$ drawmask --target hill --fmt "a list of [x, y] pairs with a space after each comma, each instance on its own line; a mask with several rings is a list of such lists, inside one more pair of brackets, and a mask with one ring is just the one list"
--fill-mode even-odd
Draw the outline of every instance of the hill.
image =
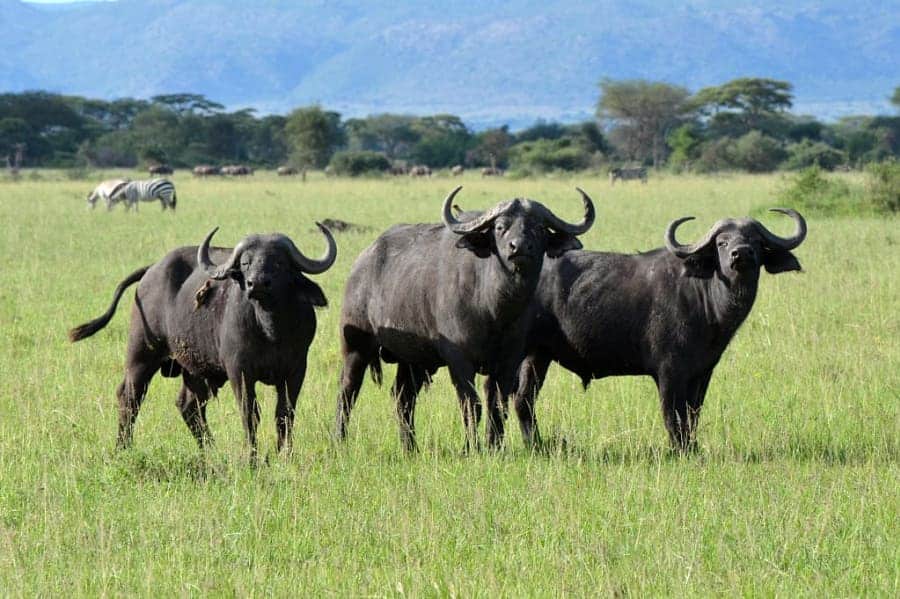
[[900, 12], [896, 2], [798, 1], [786, 7], [773, 2], [714, 1], [595, 2], [516, 0], [496, 4], [465, 0], [448, 3], [433, 0], [360, 3], [343, 0], [262, 0], [241, 4], [219, 0], [126, 0], [70, 4], [64, 9], [9, 0], [0, 0], [0, 90], [13, 91], [36, 88], [106, 98], [184, 91], [202, 93], [231, 107], [253, 106], [263, 111], [280, 111], [316, 101], [350, 116], [385, 111], [421, 113], [452, 112], [477, 125], [505, 121], [528, 123], [539, 117], [567, 120], [591, 115], [598, 93], [600, 77], [661, 79], [695, 89], [745, 75], [786, 79], [795, 85], [798, 107], [826, 118], [838, 112], [885, 109], [887, 96], [899, 84], [896, 58], [900, 53]]

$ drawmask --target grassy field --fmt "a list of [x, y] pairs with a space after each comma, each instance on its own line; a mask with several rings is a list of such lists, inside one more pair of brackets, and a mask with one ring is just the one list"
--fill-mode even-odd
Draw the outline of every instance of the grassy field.
[[[343, 286], [355, 256], [393, 222], [438, 221], [441, 199], [458, 180], [284, 180], [265, 173], [243, 180], [196, 180], [178, 172], [178, 214], [161, 213], [157, 205], [143, 204], [138, 214], [86, 210], [84, 197], [102, 173], [85, 182], [47, 173], [17, 181], [0, 180], [0, 375], [0, 592], [3, 596], [102, 595], [313, 595], [516, 596], [601, 595], [898, 596], [900, 588], [900, 220], [871, 218], [809, 219], [809, 239], [795, 252], [806, 272], [763, 276], [756, 306], [716, 369], [701, 420], [699, 455], [670, 456], [652, 381], [644, 378], [605, 379], [583, 393], [576, 377], [554, 366], [537, 407], [542, 429], [552, 441], [548, 456], [525, 452], [515, 422], [503, 451], [464, 456], [458, 404], [443, 370], [420, 400], [417, 422], [421, 454], [403, 455], [387, 390], [366, 381], [344, 447], [330, 441], [340, 360], [337, 330]], [[133, 450], [115, 453], [116, 386], [121, 379], [131, 291], [108, 328], [76, 346], [66, 342], [66, 329], [104, 312], [119, 279], [178, 245], [196, 245], [215, 224], [221, 226], [216, 242], [233, 243], [249, 232], [282, 231], [315, 256], [323, 247], [312, 221], [329, 217], [369, 225], [370, 231], [341, 234], [336, 267], [316, 278], [332, 304], [318, 313], [319, 328], [299, 404], [294, 453], [251, 470], [244, 455], [239, 414], [227, 389], [208, 408], [217, 447], [203, 459], [174, 405], [179, 382], [156, 377], [138, 420]], [[677, 177], [611, 186], [602, 178], [487, 180], [466, 176], [459, 202], [469, 209], [485, 207], [518, 194], [540, 199], [569, 221], [582, 213], [575, 185], [585, 188], [597, 202], [598, 222], [583, 239], [586, 248], [632, 252], [659, 246], [668, 221], [690, 213], [699, 218], [678, 231], [682, 240], [701, 235], [717, 218], [753, 214], [781, 235], [793, 230], [789, 218], [765, 213], [783, 182], [776, 176]], [[262, 388], [261, 451], [271, 455], [274, 447], [274, 392]]]

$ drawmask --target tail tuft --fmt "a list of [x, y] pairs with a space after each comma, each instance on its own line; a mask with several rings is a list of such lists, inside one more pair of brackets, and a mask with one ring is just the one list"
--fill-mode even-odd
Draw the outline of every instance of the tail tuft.
[[374, 360], [369, 364], [371, 378], [376, 385], [381, 386], [383, 381], [383, 376], [380, 359], [376, 356]]

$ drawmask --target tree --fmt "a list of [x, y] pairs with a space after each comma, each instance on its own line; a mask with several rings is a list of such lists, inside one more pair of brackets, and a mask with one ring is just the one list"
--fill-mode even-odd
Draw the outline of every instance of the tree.
[[151, 98], [152, 102], [166, 107], [180, 115], [190, 113], [211, 114], [224, 110], [224, 106], [208, 99], [202, 94], [177, 93], [173, 94], [158, 95]]
[[325, 167], [335, 150], [344, 143], [344, 132], [341, 126], [339, 113], [326, 111], [317, 105], [297, 109], [290, 113], [285, 124], [285, 134], [287, 142], [291, 149], [291, 162], [302, 168], [321, 168]]
[[347, 121], [346, 127], [350, 134], [351, 142], [351, 148], [358, 150], [381, 151], [391, 160], [403, 157], [408, 157], [412, 147], [421, 139], [421, 133], [416, 127], [418, 118], [407, 115], [385, 114], [369, 115], [363, 119], [352, 119]]
[[707, 114], [713, 113], [712, 121], [722, 121], [734, 118], [741, 127], [740, 134], [759, 128], [765, 118], [790, 109], [792, 105], [792, 86], [789, 82], [764, 78], [740, 78], [728, 82], [720, 86], [701, 89], [691, 100], [692, 106]]
[[507, 166], [509, 150], [514, 140], [513, 136], [509, 133], [508, 126], [505, 125], [499, 128], [491, 129], [479, 133], [476, 138], [476, 146], [466, 154], [466, 163], [471, 166], [494, 166], [503, 168]]
[[894, 90], [893, 94], [890, 99], [890, 102], [900, 111], [900, 86], [897, 86]]
[[616, 81], [605, 79], [600, 82], [601, 94], [597, 108], [597, 115], [603, 121], [612, 124], [616, 131], [624, 152], [632, 160], [652, 159], [654, 166], [660, 166], [667, 150], [666, 139], [669, 131], [680, 123], [692, 110], [687, 101], [690, 95], [686, 88], [665, 83], [642, 80], [630, 80]]

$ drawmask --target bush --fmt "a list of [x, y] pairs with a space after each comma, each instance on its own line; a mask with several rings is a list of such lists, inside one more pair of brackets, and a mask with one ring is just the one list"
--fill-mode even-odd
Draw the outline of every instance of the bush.
[[381, 173], [389, 169], [391, 165], [387, 157], [382, 153], [370, 151], [342, 151], [334, 154], [331, 159], [328, 166], [331, 174], [346, 176], [357, 176], [374, 173]]
[[699, 156], [693, 166], [694, 170], [701, 173], [706, 173], [729, 169], [733, 167], [734, 141], [729, 138], [719, 138], [702, 144], [699, 150]]
[[866, 169], [868, 179], [866, 186], [866, 197], [874, 210], [883, 213], [895, 213], [900, 211], [900, 163], [893, 161], [871, 164]]
[[564, 138], [555, 140], [540, 139], [536, 141], [517, 144], [510, 149], [510, 160], [511, 168], [537, 172], [545, 172], [553, 170], [564, 170], [569, 171], [582, 170], [588, 167], [591, 161], [591, 154], [587, 152], [578, 144], [574, 144], [571, 139]]
[[786, 168], [796, 170], [816, 166], [828, 171], [834, 170], [837, 166], [846, 162], [846, 157], [844, 153], [822, 142], [812, 142], [808, 140], [788, 146], [788, 158], [785, 164]]
[[841, 215], [856, 214], [867, 211], [865, 203], [859, 195], [854, 193], [846, 182], [826, 177], [820, 167], [814, 165], [798, 172], [795, 176], [788, 180], [788, 185], [779, 195], [779, 200], [787, 207], [796, 209], [802, 213], [832, 216]]
[[778, 141], [757, 131], [752, 131], [735, 140], [733, 150], [733, 165], [752, 173], [772, 172], [785, 158], [786, 153]]

